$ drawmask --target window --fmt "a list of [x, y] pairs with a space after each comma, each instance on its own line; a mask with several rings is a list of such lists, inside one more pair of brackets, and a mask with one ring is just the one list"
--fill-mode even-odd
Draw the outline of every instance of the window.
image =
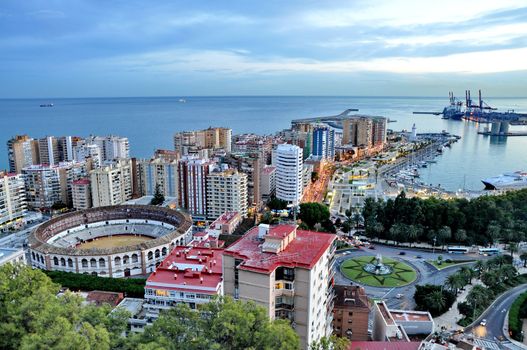
[[59, 265], [59, 261], [57, 257], [54, 257], [53, 259], [54, 265]]
[[83, 268], [87, 268], [88, 267], [88, 263], [87, 259], [82, 259], [81, 264]]

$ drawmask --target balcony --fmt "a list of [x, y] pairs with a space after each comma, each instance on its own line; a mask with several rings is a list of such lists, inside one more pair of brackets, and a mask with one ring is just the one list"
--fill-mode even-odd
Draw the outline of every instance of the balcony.
[[292, 282], [284, 280], [278, 280], [280, 281], [275, 281], [275, 296], [293, 296], [294, 294], [294, 282]]

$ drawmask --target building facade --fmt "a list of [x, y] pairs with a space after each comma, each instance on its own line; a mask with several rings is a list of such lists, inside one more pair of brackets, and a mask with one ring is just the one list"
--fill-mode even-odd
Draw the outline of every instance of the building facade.
[[22, 168], [32, 165], [39, 164], [40, 162], [39, 158], [38, 141], [31, 138], [27, 135], [18, 135], [7, 141], [9, 169], [9, 173], [21, 174]]
[[25, 253], [24, 249], [20, 248], [21, 249], [2, 247], [0, 247], [0, 266], [1, 266], [8, 263], [17, 264], [27, 264], [26, 260]]
[[212, 172], [207, 177], [207, 218], [213, 220], [219, 217], [225, 212], [238, 212], [244, 219], [247, 215], [248, 210], [247, 175], [236, 170], [226, 170], [221, 172]]
[[267, 201], [273, 196], [275, 196], [276, 192], [276, 167], [272, 166], [267, 166], [262, 169], [260, 180], [260, 190], [263, 201]]
[[322, 159], [333, 159], [335, 155], [335, 133], [333, 129], [327, 125], [323, 124], [317, 124], [313, 127], [312, 150], [311, 154], [316, 157]]
[[132, 198], [133, 189], [132, 182], [132, 167], [130, 159], [120, 159], [112, 165], [90, 171], [90, 177], [91, 187], [93, 207], [116, 205], [123, 203]]
[[364, 288], [357, 286], [352, 286], [334, 285], [335, 295], [333, 314], [333, 334], [342, 337], [347, 338], [352, 341], [365, 341], [369, 339], [368, 334], [368, 323], [370, 310], [370, 306]]
[[18, 227], [22, 225], [22, 218], [27, 214], [27, 207], [24, 182], [21, 175], [0, 172], [0, 232], [13, 228]]
[[179, 184], [178, 189], [179, 206], [187, 210], [193, 215], [202, 217], [206, 217], [207, 213], [207, 177], [213, 167], [213, 164], [207, 160], [188, 156], [184, 156], [178, 163], [178, 180]]
[[303, 195], [303, 152], [300, 147], [288, 144], [279, 144], [275, 152], [276, 180], [276, 197], [279, 199], [284, 200], [295, 205], [299, 203]]
[[158, 187], [161, 193], [166, 197], [178, 197], [178, 161], [169, 161], [156, 158], [158, 159], [146, 160], [137, 160], [137, 168], [140, 192], [142, 196], [146, 195], [151, 196], [155, 195], [156, 187]]
[[251, 300], [266, 308], [271, 319], [288, 319], [300, 337], [303, 348], [308, 348], [312, 342], [332, 333], [332, 315], [334, 293], [332, 287], [335, 244], [335, 235], [299, 230], [294, 225], [280, 225], [273, 227], [262, 224], [247, 232], [244, 236], [225, 250], [223, 258], [224, 290], [226, 295], [230, 295], [239, 300], [247, 301]]
[[29, 207], [36, 208], [49, 208], [58, 203], [62, 203], [68, 206], [72, 205], [72, 182], [87, 176], [86, 163], [68, 162], [63, 162], [52, 166], [46, 165], [34, 165], [26, 167], [22, 169], [22, 176], [24, 180], [27, 203]]
[[72, 198], [73, 208], [80, 210], [88, 209], [93, 206], [91, 194], [91, 181], [87, 178], [83, 178], [85, 179], [80, 179], [72, 182]]
[[182, 156], [196, 154], [199, 150], [206, 149], [216, 150], [217, 149], [222, 149], [230, 153], [232, 148], [231, 144], [232, 134], [232, 129], [219, 127], [211, 127], [204, 130], [179, 132], [174, 135], [174, 149], [179, 152]]
[[186, 303], [192, 309], [196, 309], [198, 305], [209, 302], [214, 296], [223, 295], [222, 260], [223, 249], [219, 249], [200, 247], [187, 247], [179, 246], [174, 248], [165, 259], [148, 278], [145, 287], [145, 304], [143, 305], [146, 310], [147, 317], [158, 318], [160, 310], [165, 310], [181, 303]]

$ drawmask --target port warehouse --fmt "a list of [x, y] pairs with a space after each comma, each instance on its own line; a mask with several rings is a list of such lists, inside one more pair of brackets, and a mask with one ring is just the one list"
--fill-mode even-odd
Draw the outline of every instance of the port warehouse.
[[[29, 243], [32, 266], [43, 269], [81, 273], [109, 277], [122, 277], [145, 274], [154, 271], [175, 246], [188, 244], [192, 236], [192, 218], [187, 214], [167, 208], [136, 205], [122, 205], [93, 208], [56, 217], [41, 225], [30, 234]], [[124, 234], [145, 238], [140, 243], [112, 246], [101, 246], [82, 249], [83, 244]]]

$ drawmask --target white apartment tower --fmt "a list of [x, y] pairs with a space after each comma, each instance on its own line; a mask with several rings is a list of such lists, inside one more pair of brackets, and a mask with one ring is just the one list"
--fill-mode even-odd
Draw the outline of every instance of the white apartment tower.
[[247, 175], [234, 170], [227, 170], [222, 172], [216, 172], [210, 173], [207, 177], [207, 218], [213, 220], [219, 217], [226, 212], [237, 212], [243, 217], [247, 216], [248, 195], [247, 190]]
[[21, 175], [11, 174], [0, 172], [0, 232], [8, 229], [12, 227], [16, 227], [18, 222], [25, 216], [27, 209], [25, 194], [24, 182]]
[[276, 184], [276, 197], [286, 201], [295, 205], [298, 205], [303, 195], [303, 149], [297, 146], [288, 144], [282, 144], [278, 145], [274, 155], [276, 170], [276, 174], [275, 178]]
[[116, 205], [120, 204], [132, 198], [132, 165], [130, 159], [121, 159], [111, 165], [91, 171], [90, 176], [93, 207]]

